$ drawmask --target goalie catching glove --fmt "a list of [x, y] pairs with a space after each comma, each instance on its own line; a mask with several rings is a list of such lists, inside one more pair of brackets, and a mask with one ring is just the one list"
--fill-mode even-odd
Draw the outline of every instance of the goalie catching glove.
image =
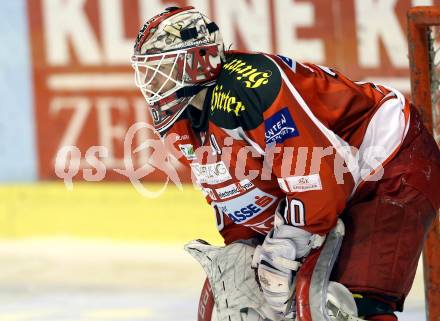
[[255, 272], [251, 267], [252, 256], [256, 246], [250, 242], [241, 242], [233, 243], [225, 247], [212, 246], [201, 240], [196, 240], [185, 245], [185, 250], [189, 252], [203, 267], [211, 284], [218, 321], [282, 321], [267, 303], [263, 295], [260, 291], [255, 276]]
[[266, 237], [262, 245], [257, 246], [253, 256], [252, 267], [257, 269], [259, 282], [265, 298], [268, 303], [277, 314], [282, 318], [290, 319], [294, 317], [295, 307], [294, 301], [295, 287], [295, 279], [296, 273], [301, 264], [296, 260], [307, 256], [311, 249], [320, 247], [323, 243], [325, 238], [290, 225], [285, 224], [279, 210], [282, 204], [280, 204], [275, 215], [274, 228]]

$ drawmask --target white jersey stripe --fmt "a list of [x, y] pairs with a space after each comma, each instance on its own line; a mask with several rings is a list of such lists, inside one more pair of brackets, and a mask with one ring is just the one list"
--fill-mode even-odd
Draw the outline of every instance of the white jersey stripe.
[[405, 119], [404, 109], [407, 108], [404, 96], [399, 92], [391, 88], [382, 86], [395, 93], [396, 98], [385, 101], [378, 109], [369, 122], [368, 126], [358, 152], [359, 165], [361, 169], [361, 180], [357, 182], [352, 194], [352, 196], [362, 181], [375, 180], [382, 178], [383, 174], [383, 166], [390, 156], [394, 154], [401, 145], [408, 131], [409, 127], [410, 119]]

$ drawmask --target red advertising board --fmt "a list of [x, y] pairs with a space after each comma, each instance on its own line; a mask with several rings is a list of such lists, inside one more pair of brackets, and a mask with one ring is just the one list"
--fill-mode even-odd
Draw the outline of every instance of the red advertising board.
[[[406, 11], [410, 6], [422, 4], [440, 4], [440, 0], [295, 0], [195, 0], [191, 1], [143, 0], [28, 0], [29, 27], [31, 38], [36, 124], [40, 179], [57, 178], [55, 166], [57, 154], [62, 147], [68, 145], [76, 146], [80, 154], [79, 171], [73, 171], [80, 178], [84, 168], [98, 168], [96, 158], [106, 167], [105, 179], [120, 179], [124, 177], [113, 170], [126, 168], [124, 146], [127, 131], [136, 122], [149, 122], [149, 113], [142, 97], [135, 87], [129, 61], [135, 36], [143, 21], [170, 5], [194, 5], [218, 23], [227, 45], [231, 44], [233, 48], [281, 53], [299, 61], [308, 61], [336, 68], [356, 80], [371, 80], [389, 85], [409, 93], [406, 29]], [[149, 128], [143, 128], [135, 132], [132, 148], [157, 138]], [[144, 148], [132, 154], [135, 168], [148, 164], [152, 150]], [[146, 180], [164, 180], [164, 172], [147, 170]], [[103, 146], [99, 153], [91, 146]], [[96, 180], [104, 178], [97, 175]]]

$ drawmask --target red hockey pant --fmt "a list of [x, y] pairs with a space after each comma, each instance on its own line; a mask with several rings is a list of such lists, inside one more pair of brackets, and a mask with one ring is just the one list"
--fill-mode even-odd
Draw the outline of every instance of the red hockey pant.
[[397, 310], [402, 310], [404, 300], [412, 285], [424, 241], [440, 206], [440, 152], [434, 140], [423, 125], [417, 112], [413, 108], [411, 112], [410, 127], [399, 153], [384, 167], [384, 174], [381, 180], [376, 182], [366, 182], [351, 201], [341, 216], [346, 226], [346, 233], [338, 261], [333, 271], [333, 279], [345, 285], [354, 293], [370, 293], [381, 296]]

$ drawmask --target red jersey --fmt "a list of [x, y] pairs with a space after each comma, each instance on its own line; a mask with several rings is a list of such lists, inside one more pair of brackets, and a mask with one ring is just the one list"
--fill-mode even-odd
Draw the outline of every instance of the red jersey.
[[275, 211], [279, 203], [286, 223], [302, 228], [310, 232], [324, 234], [332, 228], [350, 198], [360, 187], [363, 181], [381, 178], [381, 168], [395, 155], [405, 136], [409, 122], [409, 104], [400, 92], [393, 89], [371, 83], [354, 82], [338, 72], [318, 65], [298, 63], [287, 57], [257, 53], [229, 51], [215, 85], [208, 89], [203, 111], [199, 111], [190, 105], [168, 132], [176, 151], [176, 157], [191, 168], [194, 181], [201, 189], [215, 213], [218, 228], [226, 243], [266, 234], [272, 229]]

